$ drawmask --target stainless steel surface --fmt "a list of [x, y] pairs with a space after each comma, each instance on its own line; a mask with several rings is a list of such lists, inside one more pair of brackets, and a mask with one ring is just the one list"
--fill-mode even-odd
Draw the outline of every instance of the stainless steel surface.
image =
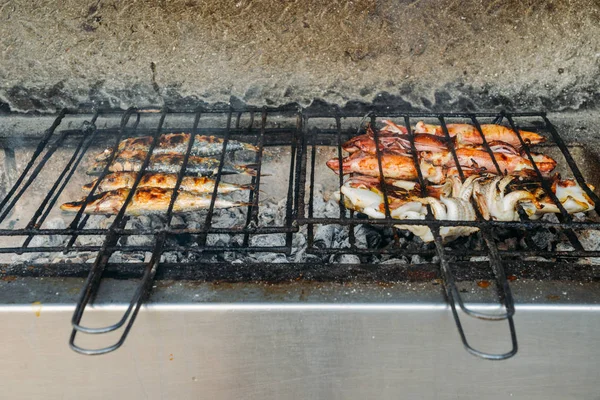
[[[154, 304], [143, 309], [134, 328], [135, 333], [120, 351], [100, 357], [85, 357], [72, 352], [66, 344], [73, 306], [42, 304], [3, 306], [0, 310], [2, 321], [0, 357], [2, 369], [2, 391], [7, 398], [73, 398], [222, 399], [366, 399], [430, 398], [443, 399], [599, 399], [598, 378], [600, 306], [572, 305], [518, 305], [515, 317], [521, 346], [519, 354], [508, 361], [492, 362], [475, 358], [461, 348], [449, 309], [440, 303], [406, 304], [177, 304]], [[478, 344], [487, 349], [497, 349], [495, 323], [466, 326]], [[110, 322], [123, 312], [123, 306], [97, 306], [90, 314], [89, 323], [96, 326]]]

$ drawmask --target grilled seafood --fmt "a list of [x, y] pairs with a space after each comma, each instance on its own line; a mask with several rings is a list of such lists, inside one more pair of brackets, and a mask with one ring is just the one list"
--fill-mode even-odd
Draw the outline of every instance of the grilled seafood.
[[[178, 173], [182, 166], [185, 155], [181, 154], [166, 153], [164, 154], [155, 154], [151, 155], [146, 171], [150, 172], [169, 173]], [[147, 153], [139, 151], [130, 151], [128, 150], [121, 153], [121, 155], [110, 164], [109, 171], [114, 172], [136, 172], [140, 171], [144, 162]], [[190, 156], [187, 163], [186, 174], [191, 174], [210, 177], [217, 174], [220, 162], [216, 159]], [[235, 165], [226, 163], [222, 169], [222, 174], [239, 174], [256, 175], [256, 172], [252, 169], [252, 165]], [[99, 174], [105, 169], [105, 162], [97, 162], [86, 172], [90, 175], [95, 175]]]
[[[153, 154], [175, 153], [184, 154], [186, 153], [190, 137], [190, 133], [171, 133], [159, 136], [157, 144], [153, 150]], [[196, 135], [192, 148], [191, 154], [197, 156], [206, 157], [218, 155], [222, 154], [224, 140], [213, 136]], [[117, 148], [117, 158], [124, 151], [134, 151], [147, 152], [152, 144], [154, 138], [151, 136], [129, 138], [120, 142]], [[240, 150], [245, 150], [256, 151], [258, 150], [255, 146], [234, 140], [228, 140], [226, 152], [234, 152]], [[105, 150], [96, 157], [96, 161], [104, 161], [109, 159], [114, 149], [110, 148]]]
[[[408, 135], [401, 136], [388, 134], [384, 135], [378, 135], [379, 150], [383, 152], [396, 154], [409, 155], [412, 150], [410, 140]], [[369, 127], [366, 134], [360, 135], [353, 138], [342, 145], [343, 149], [350, 153], [361, 151], [374, 155], [378, 153], [375, 146], [375, 138], [372, 130]], [[447, 148], [443, 139], [437, 136], [428, 134], [415, 134], [413, 138], [416, 151], [433, 151], [446, 150]]]
[[[377, 154], [377, 150], [375, 144], [375, 139], [373, 130], [369, 126], [367, 129], [367, 133], [354, 137], [343, 144], [342, 148], [349, 153], [353, 153], [361, 151], [371, 154]], [[383, 152], [399, 154], [406, 154], [406, 148], [404, 144], [405, 138], [391, 133], [380, 132], [378, 138], [379, 150]]]
[[[456, 177], [450, 177], [445, 184], [439, 199], [429, 196], [424, 199], [430, 206], [436, 220], [469, 221], [474, 221], [476, 218], [476, 214], [470, 200], [474, 187], [473, 185], [477, 177], [473, 175], [462, 182]], [[462, 236], [468, 236], [480, 229], [468, 226], [456, 226], [452, 227], [439, 227], [440, 236], [447, 242]], [[405, 229], [420, 237], [425, 242], [430, 242], [434, 240], [433, 234], [429, 228], [425, 226], [409, 225], [397, 225], [396, 227], [400, 229]]]
[[[420, 185], [415, 182], [408, 181], [387, 179], [385, 182], [385, 189], [387, 193], [389, 209], [393, 210], [418, 197], [420, 192]], [[348, 188], [366, 190], [373, 192], [378, 195], [380, 200], [379, 211], [385, 212], [383, 192], [379, 178], [360, 175], [356, 175], [348, 179], [344, 185]], [[355, 206], [351, 202], [346, 204], [347, 208], [357, 210]], [[360, 197], [362, 192], [358, 191], [354, 194]]]
[[[595, 207], [595, 203], [587, 194], [581, 186], [573, 179], [562, 180], [557, 176], [552, 183], [551, 188], [556, 197], [560, 202], [565, 210], [570, 214], [574, 213], [592, 211]], [[537, 218], [546, 213], [560, 213], [559, 209], [545, 190], [541, 186], [538, 182], [533, 183], [518, 183], [512, 188], [521, 188], [521, 190], [527, 190], [532, 192], [539, 206], [534, 210], [528, 211], [532, 208], [529, 204], [525, 203], [523, 208], [531, 214], [535, 211], [535, 215], [531, 215], [533, 219]], [[588, 188], [593, 191], [596, 188], [588, 183]]]
[[[433, 197], [419, 198], [415, 191], [419, 187], [415, 184], [411, 185], [401, 181], [400, 185], [406, 188], [405, 196], [401, 199], [389, 194], [390, 216], [395, 219], [425, 219], [427, 212], [426, 204], [431, 205], [435, 219], [441, 220], [464, 220], [468, 221], [475, 220], [475, 212], [469, 200], [473, 189], [473, 183], [476, 177], [472, 177], [463, 183], [455, 178], [445, 185], [449, 197], [441, 196], [439, 200]], [[377, 189], [373, 189], [374, 181], [352, 178], [342, 186], [341, 191], [334, 194], [335, 198], [339, 201], [341, 197], [340, 193], [344, 195], [345, 207], [363, 213], [375, 219], [384, 219], [385, 215], [382, 193]], [[479, 229], [474, 227], [440, 227], [440, 234], [445, 241], [453, 240], [461, 236], [467, 236]], [[395, 225], [400, 229], [409, 230], [426, 242], [434, 241], [431, 230], [427, 226], [415, 225]]]
[[[464, 147], [456, 150], [456, 154], [459, 164], [463, 167], [479, 169], [493, 173], [498, 173], [492, 158], [487, 151], [470, 147]], [[536, 175], [532, 162], [520, 156], [503, 152], [494, 153], [494, 157], [502, 173], [529, 176]], [[437, 166], [455, 167], [456, 165], [454, 158], [451, 152], [422, 152], [418, 155], [423, 159]], [[542, 154], [536, 154], [532, 153], [532, 157], [541, 173], [547, 175], [556, 167], [556, 161], [550, 157]]]
[[[139, 215], [162, 213], [166, 213], [168, 209], [173, 191], [172, 189], [168, 189], [151, 187], [146, 187], [137, 189], [128, 206], [125, 214], [134, 216]], [[90, 202], [86, 205], [84, 213], [88, 214], [107, 215], [113, 215], [118, 213], [124, 204], [130, 191], [127, 187], [115, 190], [101, 193], [93, 197]], [[180, 191], [174, 204], [173, 212], [180, 213], [200, 210], [209, 208], [211, 200], [211, 195], [200, 195], [194, 192]], [[235, 202], [218, 198], [216, 198], [214, 208], [226, 208], [246, 206], [252, 203]], [[72, 212], [78, 212], [85, 202], [85, 198], [80, 201], [66, 203], [61, 205], [61, 210]]]
[[[97, 192], [105, 192], [123, 188], [132, 188], [138, 174], [137, 172], [115, 172], [104, 177], [97, 188]], [[149, 173], [144, 173], [138, 185], [138, 188], [147, 187], [154, 187], [168, 189], [173, 189], [177, 181], [177, 174]], [[205, 193], [213, 193], [215, 184], [215, 181], [206, 177], [198, 177], [184, 176], [181, 182], [180, 190], [192, 192]], [[251, 185], [238, 185], [224, 182], [220, 182], [218, 188], [218, 193], [224, 194], [236, 191], [253, 189]], [[97, 181], [95, 180], [83, 186], [83, 191], [89, 191], [93, 188]]]
[[517, 204], [524, 202], [530, 203], [529, 206], [523, 208], [529, 216], [534, 215], [537, 209], [541, 207], [534, 194], [526, 190], [514, 190], [507, 194], [505, 192], [508, 185], [513, 181], [514, 177], [510, 176], [501, 177], [497, 176], [492, 178], [486, 177], [476, 179], [474, 185], [473, 196], [480, 210], [483, 217], [488, 220], [490, 219], [502, 221], [515, 221], [519, 219], [519, 215], [517, 211]]
[[[507, 143], [520, 149], [521, 143], [515, 132], [511, 129], [502, 125], [490, 124], [482, 124], [481, 130], [488, 143], [492, 141], [499, 141]], [[475, 126], [468, 124], [447, 124], [446, 126], [450, 137], [455, 137], [458, 144], [474, 144], [478, 145], [483, 143], [483, 139]], [[415, 126], [415, 133], [426, 133], [438, 136], [445, 136], [442, 127], [438, 125], [430, 125], [420, 121]], [[533, 132], [519, 130], [520, 135], [525, 143], [536, 144], [546, 141], [545, 137]]]
[[400, 135], [406, 135], [408, 134], [408, 130], [403, 126], [395, 124], [393, 121], [387, 120], [382, 120], [382, 122], [387, 125], [381, 129], [380, 132], [395, 134]]
[[[407, 180], [416, 180], [418, 176], [412, 157], [401, 155], [384, 153], [381, 157], [381, 164], [384, 177], [389, 178]], [[342, 174], [355, 173], [360, 173], [365, 175], [378, 177], [380, 173], [377, 156], [360, 151], [352, 154], [342, 160]], [[439, 183], [445, 178], [441, 167], [436, 167], [425, 161], [421, 161], [419, 166], [423, 177], [433, 183]], [[327, 161], [327, 166], [335, 172], [339, 173], [340, 160], [337, 158]]]

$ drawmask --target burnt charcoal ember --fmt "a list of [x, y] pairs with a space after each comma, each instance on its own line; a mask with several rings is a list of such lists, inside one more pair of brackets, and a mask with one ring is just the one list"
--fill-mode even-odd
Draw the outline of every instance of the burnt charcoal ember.
[[405, 257], [396, 257], [387, 259], [386, 260], [381, 262], [381, 264], [388, 265], [408, 264], [408, 259]]
[[250, 239], [250, 245], [257, 247], [281, 247], [285, 246], [285, 234], [262, 234], [260, 235], [252, 235]]
[[125, 252], [114, 252], [110, 258], [109, 263], [122, 263], [141, 262], [145, 261], [146, 256], [145, 256], [144, 252], [133, 252], [129, 253]]
[[314, 232], [314, 237], [313, 246], [317, 248], [322, 249], [333, 248], [335, 238], [340, 235], [337, 233], [343, 228], [339, 225], [328, 224], [326, 225], [321, 225], [317, 226]]
[[[586, 230], [588, 229], [578, 232], [578, 237], [582, 245], [586, 250], [591, 251], [595, 251], [600, 250], [600, 231], [596, 230]], [[578, 260], [579, 263], [595, 265], [600, 265], [600, 258], [596, 257], [589, 257]]]
[[374, 249], [379, 248], [382, 242], [382, 238], [380, 233], [375, 229], [371, 226], [367, 225], [361, 225], [354, 228], [355, 239], [356, 241], [356, 246], [359, 248], [367, 248]]
[[259, 226], [280, 225], [284, 224], [287, 203], [287, 199], [281, 199], [277, 204], [270, 202], [262, 203], [261, 206], [258, 220]]
[[211, 234], [207, 236], [207, 240], [206, 243], [208, 246], [221, 247], [227, 247], [231, 242], [231, 236], [227, 234]]
[[292, 245], [291, 261], [296, 262], [302, 262], [306, 260], [306, 248], [307, 244], [306, 239], [306, 231], [304, 228], [304, 232], [300, 232], [293, 234]]
[[535, 245], [541, 250], [546, 250], [551, 251], [557, 235], [549, 230], [539, 230], [534, 233], [531, 237]]
[[345, 264], [360, 264], [361, 260], [360, 259], [357, 255], [347, 254], [340, 254], [342, 255], [337, 255], [333, 257], [333, 261], [334, 263]]

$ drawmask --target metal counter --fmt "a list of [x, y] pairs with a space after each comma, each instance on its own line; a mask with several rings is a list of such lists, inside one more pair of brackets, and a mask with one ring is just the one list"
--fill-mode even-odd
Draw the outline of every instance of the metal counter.
[[[432, 283], [406, 283], [383, 286], [363, 284], [225, 285], [157, 281], [150, 304], [143, 308], [125, 345], [119, 351], [96, 357], [83, 356], [70, 351], [67, 342], [79, 279], [26, 279], [0, 283], [2, 321], [0, 357], [3, 392], [7, 398], [172, 399], [404, 399], [421, 398], [450, 399], [600, 399], [598, 386], [600, 351], [600, 283], [516, 282], [512, 284], [517, 304], [515, 319], [520, 351], [514, 358], [500, 362], [478, 359], [463, 350], [450, 310], [444, 303], [440, 286]], [[86, 324], [98, 327], [117, 320], [125, 308], [119, 297], [126, 297], [134, 282], [110, 280], [101, 293], [105, 301], [86, 314]], [[487, 350], [504, 350], [509, 346], [506, 322], [478, 322], [463, 316], [470, 339]], [[111, 338], [83, 338], [86, 344], [102, 344]], [[465, 283], [461, 289], [477, 298], [478, 292]]]

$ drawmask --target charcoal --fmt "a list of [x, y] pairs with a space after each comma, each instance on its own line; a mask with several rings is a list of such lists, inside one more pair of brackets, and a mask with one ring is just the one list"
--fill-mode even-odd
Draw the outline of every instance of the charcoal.
[[552, 250], [552, 242], [556, 239], [556, 235], [548, 230], [541, 230], [536, 232], [531, 236], [533, 241], [539, 249], [546, 250]]
[[399, 258], [390, 258], [386, 260], [381, 262], [381, 264], [388, 265], [408, 264], [408, 260], [404, 257], [401, 257]]
[[333, 247], [334, 239], [337, 236], [336, 233], [339, 229], [340, 231], [342, 226], [338, 225], [328, 224], [330, 225], [321, 225], [317, 226], [314, 232], [314, 238], [313, 245], [317, 248], [324, 249]]
[[357, 255], [347, 254], [343, 254], [336, 257], [336, 263], [343, 264], [360, 264], [361, 260], [360, 259]]
[[260, 235], [255, 235], [251, 236], [250, 243], [251, 246], [262, 247], [283, 247], [286, 243], [284, 234], [262, 234]]

